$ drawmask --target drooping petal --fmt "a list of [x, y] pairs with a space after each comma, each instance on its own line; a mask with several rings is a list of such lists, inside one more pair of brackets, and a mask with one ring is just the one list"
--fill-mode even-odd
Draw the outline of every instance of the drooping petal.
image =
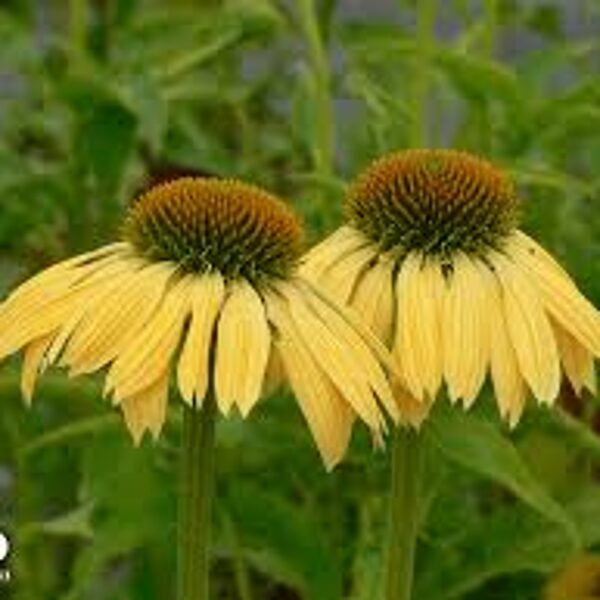
[[70, 376], [93, 372], [102, 367], [117, 357], [123, 348], [133, 341], [142, 328], [155, 313], [164, 295], [168, 281], [176, 275], [176, 265], [165, 262], [151, 265], [131, 274], [128, 280], [84, 318], [73, 334], [65, 350], [62, 362], [71, 367]]
[[463, 254], [459, 254], [453, 258], [453, 269], [444, 304], [443, 328], [444, 332], [444, 372], [448, 386], [450, 398], [454, 401], [461, 397], [467, 408], [475, 400], [483, 384], [490, 358], [489, 305], [490, 299], [489, 279], [483, 277], [474, 260]]
[[558, 395], [560, 384], [560, 365], [555, 337], [539, 297], [538, 291], [517, 265], [500, 254], [494, 256], [492, 261], [502, 287], [503, 305], [509, 336], [517, 357], [520, 371], [534, 395], [541, 402], [552, 403]]
[[527, 241], [523, 233], [508, 249], [509, 254], [518, 265], [528, 274], [539, 291], [539, 296], [545, 308], [562, 327], [577, 339], [596, 356], [600, 356], [600, 314], [590, 302], [582, 295], [563, 269], [538, 244], [534, 244], [532, 240]]
[[371, 247], [361, 247], [347, 254], [323, 272], [323, 276], [319, 279], [319, 283], [329, 294], [333, 298], [341, 305], [347, 304], [359, 277], [368, 267], [369, 263], [376, 258], [376, 253]]
[[272, 343], [264, 378], [261, 396], [268, 396], [272, 394], [285, 382], [286, 378], [285, 366], [281, 357], [281, 354], [276, 345]]
[[200, 276], [192, 285], [192, 317], [185, 342], [179, 359], [178, 370], [178, 383], [182, 397], [188, 404], [192, 404], [194, 396], [200, 406], [206, 394], [210, 378], [209, 367], [209, 359], [211, 344], [217, 318], [222, 306], [225, 294], [225, 284], [222, 277], [218, 272]]
[[342, 306], [328, 295], [326, 291], [308, 281], [297, 279], [293, 283], [309, 298], [315, 297], [320, 301], [317, 305], [319, 313], [326, 310], [324, 318], [327, 322], [330, 315], [334, 314], [336, 319], [342, 319], [362, 340], [373, 353], [377, 360], [392, 373], [400, 376], [400, 372], [397, 365], [389, 351], [382, 342], [372, 330], [364, 321], [359, 313], [351, 306]]
[[[383, 369], [377, 359], [373, 344], [362, 336], [346, 317], [352, 310], [346, 307], [334, 308], [319, 295], [310, 293], [310, 288], [306, 288], [304, 295], [308, 305], [314, 312], [327, 326], [333, 334], [353, 351], [367, 379], [369, 385], [388, 412], [389, 416], [397, 423], [399, 416], [398, 408], [391, 392], [390, 386]], [[293, 290], [293, 285], [287, 288]], [[386, 354], [386, 359], [390, 358]]]
[[417, 400], [434, 399], [442, 382], [443, 348], [441, 321], [444, 300], [446, 293], [446, 285], [439, 266], [435, 261], [422, 262], [422, 256], [411, 252], [404, 260], [396, 282], [396, 298], [397, 304], [396, 331], [393, 348], [394, 357], [401, 366], [401, 370], [409, 390]]
[[274, 295], [269, 295], [266, 299], [269, 318], [277, 328], [279, 335], [276, 345], [276, 351], [281, 358], [291, 386], [317, 445], [326, 468], [331, 470], [343, 457], [349, 444], [354, 417], [354, 413], [330, 380], [314, 359], [289, 312], [289, 308], [286, 302]]
[[122, 399], [120, 406], [123, 412], [125, 422], [134, 440], [135, 445], [139, 445], [146, 430], [150, 431], [156, 440], [159, 436], [165, 421], [168, 399], [168, 389], [169, 375], [168, 370], [149, 386], [133, 395]]
[[87, 306], [103, 287], [111, 282], [118, 263], [111, 264], [91, 275], [83, 282], [70, 288], [50, 302], [38, 307], [32, 306], [30, 310], [24, 312], [7, 324], [0, 339], [0, 359], [16, 351], [31, 341], [56, 330], [65, 324], [81, 306]]
[[418, 399], [409, 392], [405, 383], [396, 378], [392, 378], [392, 390], [395, 398], [400, 410], [400, 419], [399, 423], [404, 426], [410, 426], [416, 429], [420, 428], [422, 424], [428, 416], [435, 400], [431, 398]]
[[393, 273], [394, 263], [391, 258], [380, 256], [377, 263], [363, 274], [357, 283], [356, 288], [350, 302], [351, 305], [361, 317], [365, 323], [384, 344], [389, 343], [390, 339], [395, 307], [394, 298]]
[[[360, 337], [351, 330], [355, 344], [348, 343], [348, 332], [340, 329], [341, 323], [326, 320], [314, 310], [317, 303], [308, 305], [304, 294], [300, 293], [294, 285], [279, 285], [279, 289], [289, 303], [289, 311], [299, 333], [309, 349], [314, 359], [318, 363], [359, 416], [373, 429], [377, 430], [384, 426], [385, 422], [372, 391], [371, 384], [372, 370], [379, 367], [372, 356], [369, 361], [375, 365], [365, 364], [364, 344], [360, 344]], [[388, 389], [386, 396], [392, 397]], [[327, 314], [331, 317], [334, 310]], [[326, 306], [322, 302], [321, 307]]]
[[482, 275], [488, 278], [490, 287], [488, 321], [490, 325], [490, 369], [496, 398], [500, 413], [503, 418], [507, 419], [512, 428], [518, 423], [524, 409], [527, 396], [527, 387], [519, 369], [516, 353], [510, 339], [506, 317], [503, 305], [502, 290], [496, 277], [487, 266], [477, 263]]
[[342, 226], [323, 241], [312, 248], [302, 259], [298, 270], [298, 274], [312, 281], [319, 281], [322, 277], [324, 271], [349, 253], [369, 243], [362, 234], [351, 226]]
[[596, 394], [596, 378], [593, 355], [574, 337], [558, 324], [553, 323], [553, 328], [557, 343], [560, 357], [566, 375], [576, 394], [580, 395], [583, 389], [586, 388], [592, 393]]
[[65, 295], [70, 288], [96, 272], [103, 269], [113, 262], [121, 260], [130, 256], [128, 244], [119, 243], [103, 247], [97, 250], [68, 259], [40, 272], [16, 288], [0, 306], [0, 330], [4, 330], [24, 314], [39, 310]]
[[114, 388], [116, 401], [133, 396], [147, 388], [163, 373], [167, 370], [172, 357], [178, 346], [182, 335], [184, 323], [188, 316], [191, 306], [191, 290], [195, 275], [185, 275], [168, 290], [161, 305], [145, 326], [123, 350], [112, 365], [107, 377], [107, 389]]
[[21, 379], [21, 393], [27, 405], [31, 404], [37, 378], [40, 372], [46, 353], [54, 338], [54, 334], [49, 334], [35, 340], [28, 345], [25, 350]]
[[264, 306], [259, 295], [248, 282], [241, 280], [232, 284], [230, 294], [223, 307], [218, 325], [217, 347], [215, 367], [215, 389], [218, 405], [223, 413], [227, 414], [233, 404], [237, 404], [243, 416], [247, 415], [259, 398], [269, 355], [270, 343], [270, 332], [267, 324]]
[[47, 359], [50, 364], [55, 362], [65, 346], [86, 315], [95, 313], [112, 295], [116, 293], [120, 286], [125, 285], [130, 278], [142, 266], [139, 260], [125, 259], [114, 263], [105, 269], [106, 277], [103, 278], [101, 283], [96, 286], [95, 294], [89, 294], [87, 301], [78, 303], [67, 320], [61, 326], [52, 344], [48, 350]]

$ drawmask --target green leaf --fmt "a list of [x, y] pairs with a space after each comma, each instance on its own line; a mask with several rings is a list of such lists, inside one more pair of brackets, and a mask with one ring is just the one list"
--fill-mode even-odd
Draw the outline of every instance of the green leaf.
[[571, 451], [575, 448], [585, 453], [596, 460], [600, 461], [600, 436], [585, 423], [573, 417], [563, 410], [558, 408], [554, 410], [545, 412], [536, 421], [536, 426], [551, 435], [562, 438], [568, 445]]
[[30, 531], [50, 535], [62, 537], [65, 536], [70, 537], [74, 536], [86, 539], [91, 539], [93, 535], [91, 520], [94, 507], [92, 503], [86, 503], [65, 514], [43, 522], [38, 524], [33, 524]]
[[445, 73], [448, 78], [465, 96], [474, 100], [481, 101], [486, 99], [495, 101], [500, 100], [510, 105], [517, 106], [524, 101], [523, 95], [516, 74], [504, 64], [494, 61], [440, 47], [435, 54], [436, 65]]
[[93, 541], [78, 554], [71, 578], [72, 585], [64, 600], [81, 600], [89, 598], [92, 590], [105, 578], [101, 576], [108, 563], [120, 557], [133, 555], [134, 550], [150, 549], [161, 543], [167, 548], [174, 545], [174, 492], [172, 483], [156, 465], [157, 449], [150, 444], [145, 444], [139, 448], [134, 448], [126, 432], [121, 431], [112, 435], [100, 435], [90, 440], [84, 451], [81, 497], [85, 501], [94, 503], [93, 530]]
[[317, 524], [298, 507], [279, 497], [273, 492], [266, 492], [250, 484], [236, 483], [226, 499], [226, 508], [238, 531], [245, 556], [259, 570], [282, 582], [303, 591], [307, 600], [338, 600], [341, 596], [341, 578], [340, 567], [332, 558], [333, 554], [323, 541], [323, 535]]
[[445, 406], [435, 412], [426, 431], [431, 437], [434, 444], [451, 460], [467, 468], [508, 488], [521, 500], [529, 505], [550, 521], [561, 526], [575, 548], [579, 545], [579, 535], [572, 521], [561, 506], [546, 491], [540, 483], [535, 479], [513, 444], [490, 423], [471, 413]]
[[[467, 520], [462, 524], [463, 534], [449, 543], [434, 539], [422, 555], [425, 568], [418, 579], [415, 597], [425, 600], [452, 600], [462, 598], [496, 577], [527, 571], [545, 574], [551, 573], [572, 556], [573, 550], [567, 542], [563, 529], [547, 527], [547, 522], [521, 506], [516, 505], [497, 510], [489, 518]], [[570, 519], [574, 522], [581, 534], [584, 547], [588, 548], [600, 542], [600, 487], [589, 486], [579, 490], [565, 508]], [[456, 503], [459, 498], [453, 498], [451, 502]]]
[[136, 118], [121, 105], [113, 103], [103, 103], [92, 107], [82, 117], [77, 134], [76, 153], [78, 161], [86, 172], [91, 174], [98, 189], [105, 195], [111, 195], [115, 193], [119, 186], [134, 145], [136, 129]]

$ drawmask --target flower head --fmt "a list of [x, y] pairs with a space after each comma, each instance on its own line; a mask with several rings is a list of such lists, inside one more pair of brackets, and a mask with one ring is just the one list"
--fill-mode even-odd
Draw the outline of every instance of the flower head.
[[305, 276], [320, 283], [338, 302], [351, 304], [379, 337], [390, 345], [402, 377], [398, 395], [407, 421], [418, 425], [445, 383], [451, 400], [462, 400], [467, 407], [476, 399], [489, 372], [501, 412], [513, 425], [519, 420], [529, 393], [543, 403], [552, 403], [558, 397], [562, 370], [578, 393], [584, 387], [595, 390], [594, 357], [600, 355], [600, 319], [596, 310], [581, 294], [567, 274], [545, 250], [518, 228], [519, 199], [508, 176], [490, 163], [461, 151], [422, 149], [396, 153], [376, 161], [350, 187], [345, 206], [348, 223], [307, 254], [300, 271]]
[[268, 386], [282, 374], [288, 378], [328, 467], [338, 462], [345, 451], [356, 414], [379, 436], [386, 427], [382, 404], [394, 419], [399, 415], [382, 366], [386, 359], [386, 350], [349, 312], [341, 310], [295, 273], [303, 229], [291, 210], [281, 201], [262, 189], [241, 182], [212, 179], [184, 178], [154, 187], [133, 204], [124, 223], [124, 240], [55, 265], [18, 287], [0, 307], [0, 359], [24, 348], [22, 386], [25, 397], [30, 400], [38, 373], [55, 361], [75, 376], [108, 367], [105, 390], [122, 409], [128, 426], [137, 442], [147, 429], [158, 436], [165, 419], [168, 390], [173, 370], [183, 401], [199, 407], [207, 395], [212, 393], [223, 415], [235, 407], [246, 417]]

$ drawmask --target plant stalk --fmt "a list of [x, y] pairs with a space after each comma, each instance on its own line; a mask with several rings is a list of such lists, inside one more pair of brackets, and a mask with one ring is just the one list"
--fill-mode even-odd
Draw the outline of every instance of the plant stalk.
[[86, 53], [87, 41], [88, 13], [88, 0], [69, 0], [69, 27], [71, 62], [80, 67]]
[[184, 407], [182, 450], [181, 448], [178, 548], [177, 600], [209, 600], [210, 552], [212, 509], [214, 478], [215, 400], [210, 393], [204, 400], [202, 407]]
[[420, 504], [422, 479], [424, 460], [424, 442], [422, 434], [409, 428], [397, 428], [394, 433], [392, 448], [391, 490], [389, 507], [388, 542], [386, 561], [386, 581], [385, 600], [410, 600], [412, 595], [416, 549], [420, 520], [421, 508]]
[[332, 175], [333, 171], [334, 141], [334, 125], [331, 92], [331, 78], [328, 55], [321, 33], [315, 0], [298, 0], [298, 8], [301, 24], [307, 44], [313, 77], [315, 100], [315, 137], [315, 146], [313, 150], [313, 157], [315, 169], [318, 175], [326, 178]]
[[420, 0], [416, 5], [417, 9], [416, 17], [417, 21], [416, 30], [416, 54], [414, 62], [413, 79], [411, 90], [410, 108], [412, 115], [412, 124], [409, 142], [412, 147], [420, 147], [428, 143], [427, 118], [429, 99], [429, 86], [431, 65], [435, 48], [435, 29], [437, 0]]

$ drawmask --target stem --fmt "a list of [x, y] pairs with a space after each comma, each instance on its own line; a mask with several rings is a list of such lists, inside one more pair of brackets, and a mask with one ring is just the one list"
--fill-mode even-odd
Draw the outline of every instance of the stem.
[[243, 550], [235, 524], [230, 517], [227, 517], [226, 524], [227, 535], [231, 548], [233, 559], [233, 564], [234, 576], [236, 584], [236, 589], [240, 600], [253, 600], [253, 596], [250, 579], [243, 552]]
[[417, 10], [416, 53], [414, 65], [412, 91], [410, 109], [413, 116], [409, 142], [412, 147], [420, 147], [427, 143], [428, 138], [427, 129], [427, 115], [430, 73], [432, 55], [434, 50], [435, 34], [435, 20], [437, 4], [436, 0], [419, 0], [416, 5]]
[[334, 133], [331, 94], [331, 77], [326, 49], [322, 38], [315, 4], [315, 0], [298, 0], [298, 6], [301, 24], [308, 47], [310, 61], [314, 78], [315, 94], [315, 145], [313, 151], [313, 157], [315, 169], [320, 176], [328, 177], [333, 173]]
[[394, 433], [392, 456], [391, 491], [389, 513], [389, 537], [386, 560], [386, 600], [410, 600], [412, 596], [416, 547], [420, 518], [421, 485], [424, 459], [424, 444], [422, 434], [411, 429], [398, 428]]
[[71, 53], [71, 59], [73, 63], [81, 65], [86, 52], [87, 40], [88, 0], [69, 0], [69, 29]]
[[482, 52], [485, 58], [493, 58], [495, 53], [496, 39], [496, 34], [498, 23], [498, 0], [486, 0], [484, 5], [485, 7], [485, 29]]
[[210, 565], [210, 539], [214, 468], [214, 445], [215, 401], [210, 394], [205, 399], [202, 407], [184, 407], [182, 451], [181, 456], [179, 513], [177, 595], [177, 600], [209, 600], [208, 589]]

